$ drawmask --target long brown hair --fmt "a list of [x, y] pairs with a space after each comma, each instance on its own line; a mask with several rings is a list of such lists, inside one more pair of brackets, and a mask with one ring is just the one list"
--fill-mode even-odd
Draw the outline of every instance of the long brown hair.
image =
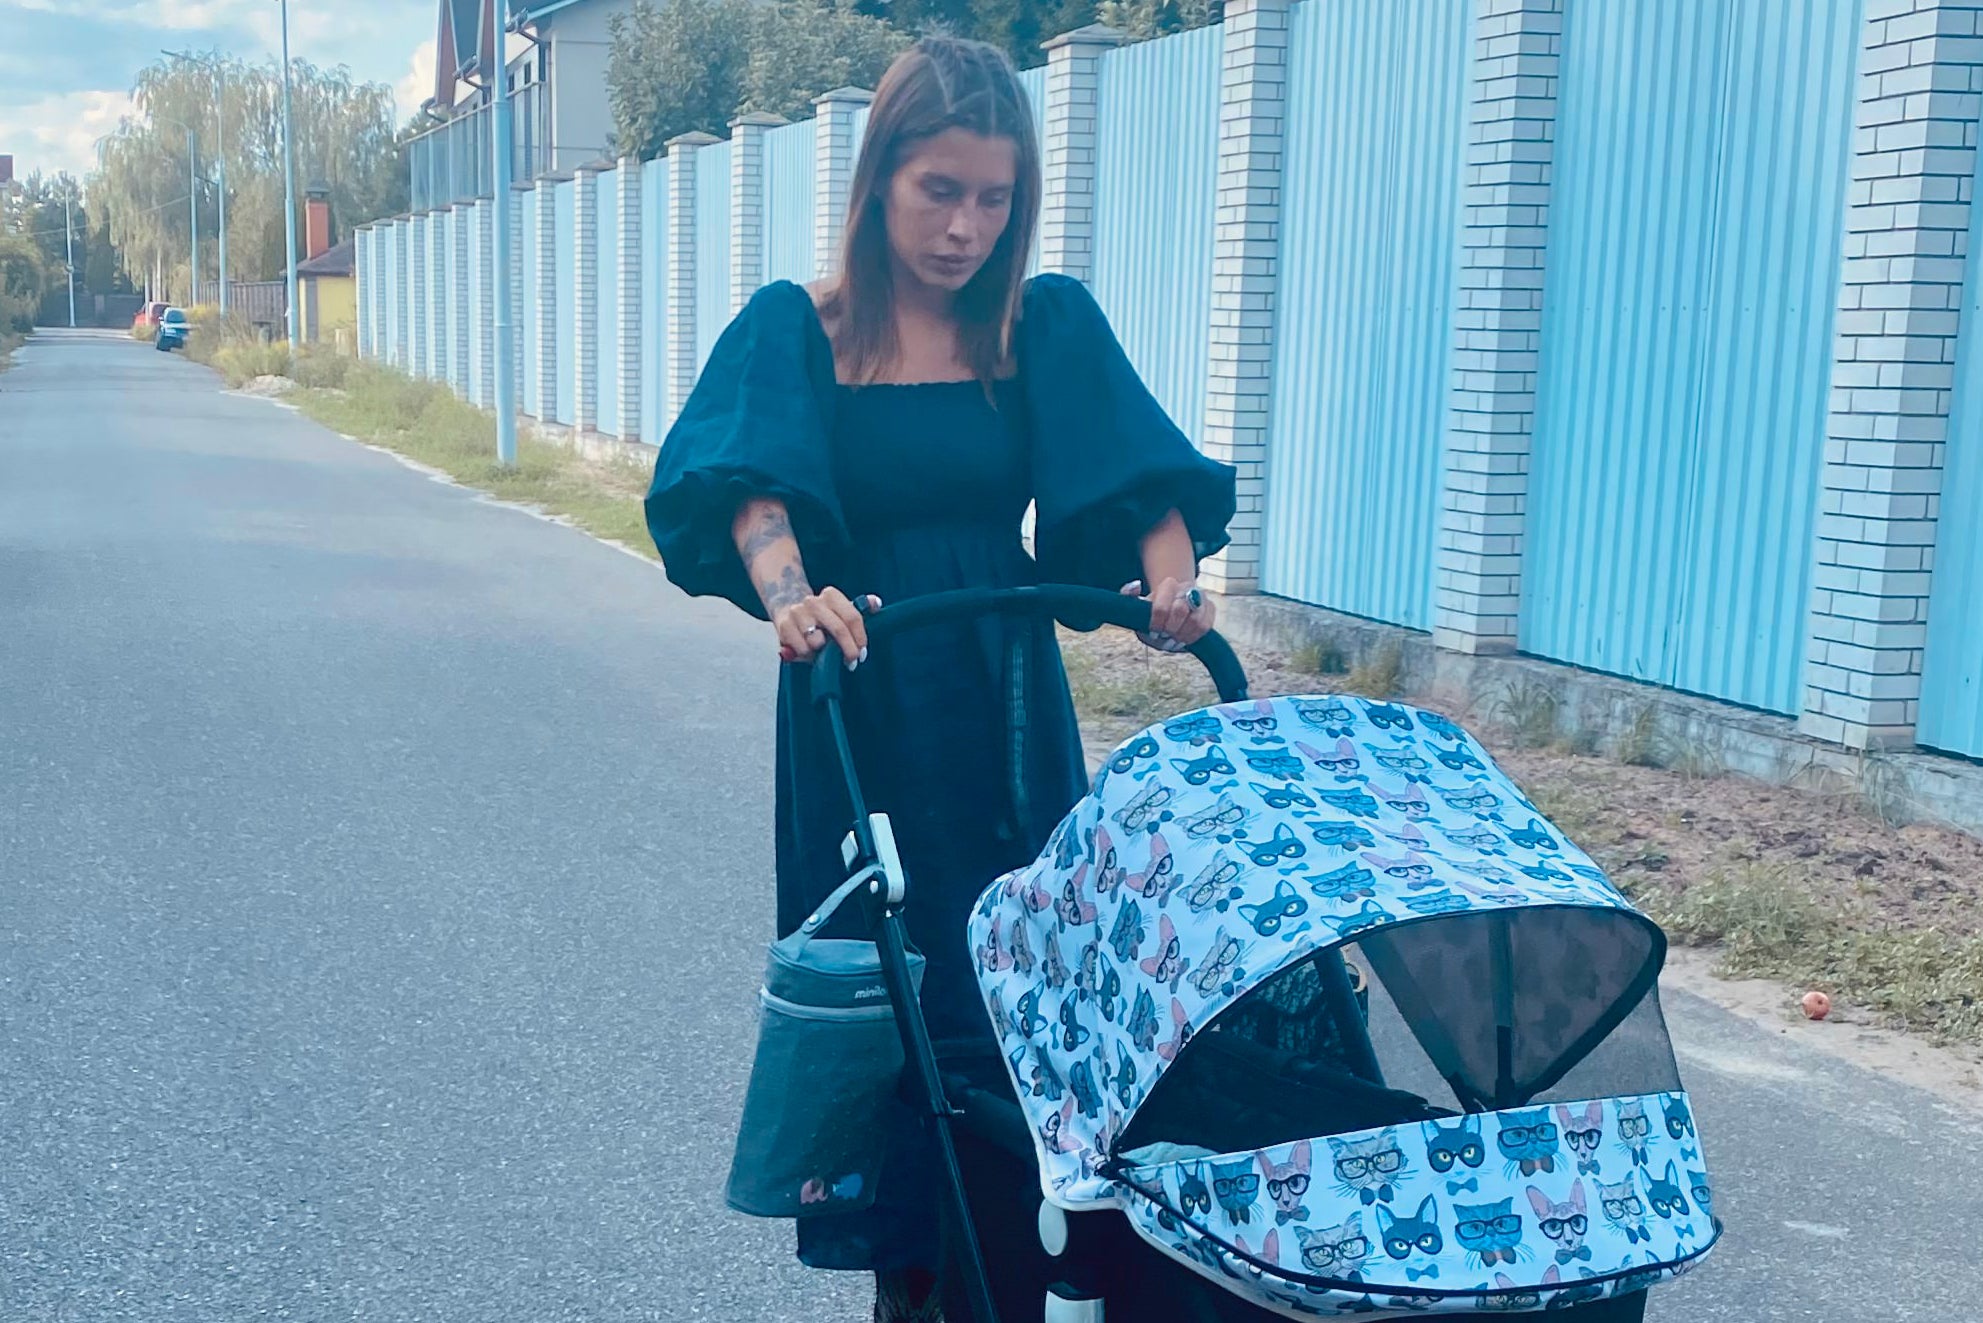
[[871, 109], [851, 187], [840, 274], [824, 302], [823, 312], [836, 323], [835, 352], [843, 376], [854, 384], [872, 383], [897, 357], [899, 350], [893, 306], [892, 274], [883, 199], [892, 176], [916, 143], [955, 127], [984, 136], [1006, 138], [1015, 144], [1015, 183], [1009, 220], [984, 265], [957, 294], [960, 345], [971, 372], [988, 387], [1009, 358], [1042, 191], [1039, 157], [1033, 119], [1011, 63], [998, 48], [974, 41], [935, 36], [922, 38], [892, 63], [881, 82]]

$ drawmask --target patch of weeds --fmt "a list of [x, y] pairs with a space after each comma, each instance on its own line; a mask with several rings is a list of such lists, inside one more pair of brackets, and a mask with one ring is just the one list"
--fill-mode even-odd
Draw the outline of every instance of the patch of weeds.
[[1342, 686], [1345, 691], [1376, 700], [1387, 700], [1399, 695], [1403, 664], [1403, 644], [1394, 640], [1380, 645], [1351, 669]]
[[1796, 987], [1817, 988], [1873, 1012], [1892, 1023], [1949, 1041], [1983, 1044], [1983, 934], [1921, 929], [1897, 929], [1872, 923], [1849, 904], [1835, 907], [1820, 903], [1789, 866], [1752, 864], [1717, 871], [1677, 894], [1647, 887], [1640, 901], [1677, 941], [1719, 945], [1726, 975], [1780, 979]]
[[1662, 741], [1655, 755], [1661, 765], [1689, 779], [1698, 780], [1717, 779], [1727, 774], [1726, 758], [1718, 735], [1704, 735], [1697, 729], [1685, 735]]
[[1652, 703], [1640, 703], [1634, 708], [1631, 719], [1617, 737], [1613, 752], [1617, 760], [1627, 765], [1643, 767], [1656, 767], [1660, 765], [1657, 723], [1657, 710]]
[[1204, 704], [1207, 699], [1202, 685], [1192, 683], [1195, 677], [1184, 667], [1164, 665], [1161, 658], [1126, 660], [1111, 664], [1078, 643], [1062, 647], [1070, 688], [1077, 711], [1087, 718], [1113, 718], [1131, 722], [1140, 727]]
[[1596, 729], [1586, 726], [1578, 726], [1559, 737], [1555, 744], [1564, 752], [1578, 757], [1593, 757], [1599, 752], [1600, 742]]
[[1299, 646], [1290, 656], [1290, 662], [1293, 669], [1299, 672], [1323, 676], [1336, 676], [1345, 674], [1350, 670], [1342, 649], [1333, 640], [1323, 639]]
[[1520, 675], [1510, 680], [1502, 694], [1489, 705], [1489, 716], [1506, 729], [1519, 746], [1529, 748], [1543, 748], [1553, 743], [1557, 735], [1562, 699], [1554, 688], [1539, 680]]
[[0, 373], [12, 367], [11, 356], [25, 341], [27, 336], [6, 330], [0, 330]]
[[1856, 784], [1861, 807], [1876, 820], [1890, 828], [1904, 825], [1914, 819], [1905, 777], [1898, 765], [1881, 751], [1869, 749], [1860, 755], [1857, 769]]
[[457, 481], [503, 499], [534, 506], [652, 558], [655, 553], [646, 532], [642, 502], [649, 475], [635, 463], [590, 463], [573, 451], [524, 435], [518, 437], [517, 464], [508, 467], [496, 463], [494, 416], [462, 400], [441, 384], [416, 380], [376, 364], [342, 358], [335, 368], [319, 362], [302, 371], [326, 385], [299, 390], [290, 397], [307, 415], [341, 432], [389, 449], [448, 474]]

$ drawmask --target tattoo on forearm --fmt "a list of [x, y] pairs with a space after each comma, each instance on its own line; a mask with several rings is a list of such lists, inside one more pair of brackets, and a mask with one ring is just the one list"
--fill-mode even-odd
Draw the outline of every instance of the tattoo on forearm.
[[763, 552], [783, 541], [795, 540], [787, 512], [780, 506], [770, 505], [758, 509], [752, 517], [739, 549], [742, 560], [747, 567], [752, 566]]
[[797, 563], [787, 562], [779, 573], [758, 580], [757, 586], [767, 611], [775, 615], [779, 610], [796, 603], [811, 595], [811, 588]]

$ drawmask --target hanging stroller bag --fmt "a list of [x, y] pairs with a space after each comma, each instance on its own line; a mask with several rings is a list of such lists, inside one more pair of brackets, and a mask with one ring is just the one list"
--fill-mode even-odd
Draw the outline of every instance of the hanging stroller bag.
[[[798, 930], [770, 946], [762, 992], [759, 1037], [727, 1189], [729, 1206], [756, 1217], [793, 1218], [858, 1211], [873, 1202], [904, 1058], [875, 943], [816, 936], [844, 901], [869, 879], [864, 874], [844, 882]], [[920, 988], [925, 958], [911, 951], [907, 960], [913, 985]]]

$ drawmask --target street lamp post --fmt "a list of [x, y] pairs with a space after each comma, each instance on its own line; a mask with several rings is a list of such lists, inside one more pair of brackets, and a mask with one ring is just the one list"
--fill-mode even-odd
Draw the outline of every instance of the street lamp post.
[[516, 463], [514, 348], [516, 329], [512, 318], [511, 219], [512, 128], [507, 87], [507, 38], [506, 5], [495, 5], [498, 28], [495, 38], [494, 70], [484, 71], [492, 89], [491, 99], [493, 158], [492, 162], [494, 294], [494, 395], [499, 463], [506, 466]]
[[75, 291], [75, 269], [73, 249], [73, 185], [65, 194], [65, 238], [69, 324], [71, 330], [76, 328]]
[[282, 81], [282, 125], [285, 189], [286, 288], [288, 342], [293, 353], [299, 348], [299, 316], [296, 268], [296, 222], [293, 131], [288, 14], [288, 0], [280, 0], [281, 12]]
[[198, 260], [199, 246], [197, 200], [197, 140], [193, 130], [187, 126], [189, 165], [189, 179], [190, 251], [188, 308], [198, 304]]

